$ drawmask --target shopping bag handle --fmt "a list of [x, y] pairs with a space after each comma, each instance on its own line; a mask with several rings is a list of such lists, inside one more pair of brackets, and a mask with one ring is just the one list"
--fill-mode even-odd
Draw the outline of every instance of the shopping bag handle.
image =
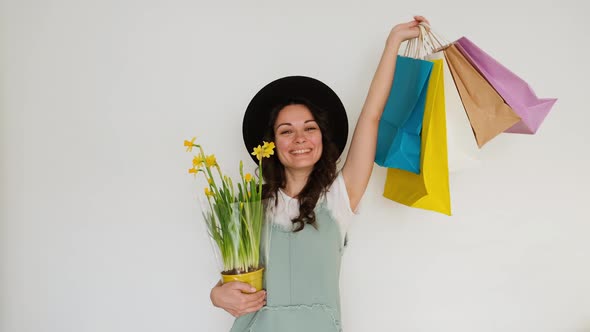
[[403, 56], [419, 59], [425, 59], [429, 55], [447, 48], [451, 43], [446, 40], [445, 38], [433, 31], [429, 24], [422, 22], [418, 23], [419, 33], [418, 37], [412, 39], [407, 42]]
[[418, 26], [420, 28], [418, 37], [409, 40], [406, 44], [405, 50], [403, 54], [405, 57], [409, 57], [419, 59], [424, 59], [428, 54], [428, 49], [425, 47], [426, 43], [426, 34], [423, 27]]
[[448, 47], [451, 43], [446, 39], [440, 35], [435, 32], [430, 26], [430, 25], [425, 22], [420, 22], [418, 26], [424, 35], [424, 39], [425, 47], [427, 54], [431, 54], [442, 50]]

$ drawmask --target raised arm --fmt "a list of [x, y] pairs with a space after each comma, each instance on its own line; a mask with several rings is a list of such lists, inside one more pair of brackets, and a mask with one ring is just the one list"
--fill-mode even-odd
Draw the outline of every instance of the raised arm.
[[370, 87], [363, 107], [355, 128], [350, 148], [342, 171], [352, 209], [355, 210], [367, 187], [373, 167], [376, 150], [378, 125], [386, 103], [392, 85], [398, 51], [401, 43], [406, 40], [418, 37], [419, 33], [418, 24], [423, 21], [429, 23], [423, 16], [415, 16], [413, 21], [397, 25], [393, 27], [386, 41], [385, 48]]

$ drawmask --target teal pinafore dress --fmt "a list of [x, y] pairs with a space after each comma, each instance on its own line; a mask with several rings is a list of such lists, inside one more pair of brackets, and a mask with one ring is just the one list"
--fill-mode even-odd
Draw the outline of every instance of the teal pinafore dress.
[[237, 318], [230, 332], [341, 332], [339, 281], [341, 258], [344, 249], [338, 224], [326, 206], [325, 200], [321, 199], [315, 210], [318, 229], [307, 224], [299, 233], [284, 229], [284, 226], [272, 223], [269, 259], [265, 273], [265, 282], [267, 294], [267, 304], [258, 311]]

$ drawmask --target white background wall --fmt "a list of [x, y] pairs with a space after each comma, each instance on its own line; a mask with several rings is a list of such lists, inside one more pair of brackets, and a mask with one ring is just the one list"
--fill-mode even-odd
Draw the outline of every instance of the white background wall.
[[453, 217], [408, 208], [381, 197], [386, 170], [376, 167], [364, 199], [363, 212], [352, 225], [350, 246], [344, 258], [341, 281], [343, 320], [346, 331], [467, 332], [579, 332], [590, 332], [590, 219], [588, 215], [590, 179], [587, 45], [589, 26], [583, 1], [374, 1], [370, 2], [314, 1], [242, 1], [228, 2], [168, 0], [126, 1], [102, 0], [1, 0], [0, 5], [0, 195], [0, 332], [228, 331], [232, 317], [209, 303], [209, 290], [218, 278], [202, 226], [195, 194], [202, 188], [186, 171], [192, 158], [182, 147], [183, 139], [196, 135], [231, 175], [240, 159], [249, 160], [241, 139], [241, 119], [249, 99], [267, 82], [286, 75], [308, 75], [321, 79], [339, 94], [347, 108], [351, 127], [355, 124], [390, 27], [418, 13], [428, 16], [435, 30], [452, 40], [465, 35], [529, 82], [540, 96], [560, 98], [536, 136], [502, 134], [481, 150], [482, 166], [451, 176]]

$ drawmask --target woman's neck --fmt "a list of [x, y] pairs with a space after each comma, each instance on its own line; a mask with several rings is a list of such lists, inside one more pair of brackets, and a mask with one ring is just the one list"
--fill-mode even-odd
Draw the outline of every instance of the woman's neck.
[[311, 170], [291, 170], [285, 169], [286, 183], [285, 188], [282, 189], [287, 195], [294, 198], [298, 196], [303, 189], [307, 183], [308, 178], [311, 173]]

